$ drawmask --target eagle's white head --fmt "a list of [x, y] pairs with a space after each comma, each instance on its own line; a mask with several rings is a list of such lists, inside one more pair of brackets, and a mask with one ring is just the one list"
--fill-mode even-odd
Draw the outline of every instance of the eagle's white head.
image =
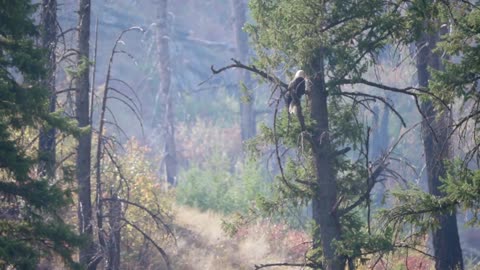
[[305, 78], [305, 72], [302, 70], [298, 70], [295, 75], [294, 80], [297, 78], [302, 77], [300, 78]]

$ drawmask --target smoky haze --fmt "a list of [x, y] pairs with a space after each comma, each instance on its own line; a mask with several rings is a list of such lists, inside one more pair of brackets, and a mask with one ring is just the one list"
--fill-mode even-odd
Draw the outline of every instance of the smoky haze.
[[[162, 202], [171, 231], [155, 234], [153, 228], [149, 231], [170, 256], [174, 269], [244, 269], [255, 264], [303, 260], [312, 240], [309, 234], [312, 210], [312, 203], [305, 199], [286, 203], [282, 215], [259, 215], [259, 220], [242, 227], [244, 220], [237, 216], [238, 212], [245, 215], [261, 207], [257, 195], [274, 198], [275, 177], [283, 173], [274, 154], [273, 139], [265, 136], [267, 142], [254, 149], [262, 154], [250, 161], [251, 149], [244, 133], [246, 119], [256, 135], [261, 134], [262, 126], [272, 128], [276, 114], [286, 113], [282, 99], [277, 111], [274, 100], [281, 98], [278, 90], [273, 94], [271, 85], [259, 76], [233, 69], [213, 75], [211, 65], [217, 68], [232, 64], [231, 57], [250, 65], [256, 57], [251, 37], [246, 43], [246, 55], [241, 55], [239, 38], [234, 35], [239, 18], [235, 14], [236, 5], [227, 0], [169, 0], [166, 17], [161, 20], [158, 7], [160, 0], [107, 0], [92, 1], [91, 14], [90, 56], [94, 99], [92, 126], [100, 124], [101, 98], [105, 90], [110, 57], [116, 40], [125, 29], [140, 27], [126, 33], [118, 43], [111, 70], [110, 87], [114, 88], [105, 119], [105, 133], [114, 138], [127, 170], [140, 170], [138, 174], [131, 172], [133, 190], [137, 184], [143, 187], [131, 192], [145, 204], [155, 208]], [[395, 189], [407, 189], [411, 183], [427, 191], [426, 167], [420, 125], [422, 118], [411, 96], [385, 91], [366, 85], [345, 86], [342, 90], [379, 96], [393, 106], [398, 114], [377, 99], [355, 113], [369, 132], [369, 167], [388, 153], [396, 160], [388, 165], [397, 177], [386, 177], [372, 189], [371, 203], [376, 214], [376, 207], [393, 205], [395, 201], [388, 192]], [[418, 85], [414, 54], [409, 46], [386, 46], [376, 59], [377, 64], [365, 73], [367, 80], [399, 88]], [[158, 269], [167, 265], [142, 237], [129, 235], [122, 250], [126, 267], [121, 269]], [[59, 1], [58, 20], [64, 33], [57, 46], [58, 52], [76, 46], [76, 31], [77, 19], [78, 0]], [[460, 233], [464, 256], [478, 260], [480, 239], [477, 229], [464, 229], [460, 224]], [[57, 66], [57, 89], [68, 89], [71, 85], [73, 60], [66, 59]], [[280, 69], [269, 71], [288, 84], [296, 70]], [[105, 169], [107, 181], [105, 195], [116, 187], [115, 179], [124, 178]], [[286, 143], [281, 148], [281, 157], [287, 160], [300, 157], [303, 153], [294, 153]], [[353, 161], [364, 153], [364, 145], [357, 145], [344, 156]], [[458, 138], [454, 136], [452, 148], [462, 158], [467, 151]], [[59, 100], [67, 105], [74, 99], [69, 93], [60, 95]], [[295, 116], [288, 116], [292, 131], [297, 128]], [[138, 218], [141, 224], [148, 224], [139, 213], [135, 213], [129, 218]], [[245, 17], [246, 23], [254, 23], [246, 5]], [[458, 212], [458, 223], [463, 224], [462, 218], [470, 213]], [[65, 114], [74, 117], [74, 111], [65, 105]], [[458, 119], [461, 112], [455, 105], [453, 118]], [[298, 136], [295, 140], [301, 144], [304, 137]], [[422, 243], [431, 248], [431, 239]], [[245, 99], [250, 99], [253, 103], [248, 107]], [[108, 163], [109, 170], [117, 165]], [[176, 240], [167, 236], [172, 232]], [[161, 45], [163, 39], [168, 46]]]

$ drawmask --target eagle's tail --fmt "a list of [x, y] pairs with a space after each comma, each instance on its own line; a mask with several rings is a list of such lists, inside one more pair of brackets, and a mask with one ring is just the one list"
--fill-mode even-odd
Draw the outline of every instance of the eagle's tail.
[[289, 107], [289, 113], [292, 114], [296, 114], [297, 110], [297, 106], [292, 102]]

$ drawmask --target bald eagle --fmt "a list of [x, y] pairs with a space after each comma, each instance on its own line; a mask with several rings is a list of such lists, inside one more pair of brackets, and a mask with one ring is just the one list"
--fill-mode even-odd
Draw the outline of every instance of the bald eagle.
[[296, 114], [297, 112], [297, 108], [300, 104], [301, 97], [305, 94], [305, 88], [306, 84], [305, 77], [305, 72], [302, 70], [298, 70], [295, 75], [295, 76], [291, 82], [289, 83], [286, 95], [286, 104], [288, 108], [289, 113], [292, 114]]

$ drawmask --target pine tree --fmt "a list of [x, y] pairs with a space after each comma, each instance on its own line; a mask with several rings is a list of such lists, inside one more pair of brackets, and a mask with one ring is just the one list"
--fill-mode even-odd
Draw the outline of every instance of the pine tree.
[[[427, 171], [428, 187], [430, 194], [441, 197], [446, 196], [441, 190], [442, 183], [441, 179], [446, 177], [446, 164], [451, 157], [451, 144], [449, 139], [451, 132], [451, 116], [446, 110], [440, 111], [435, 108], [431, 100], [422, 102], [421, 110], [425, 118], [422, 124], [422, 131]], [[459, 270], [463, 269], [463, 261], [456, 216], [456, 211], [454, 209], [449, 213], [439, 213], [434, 216], [438, 223], [438, 227], [432, 230], [432, 239], [437, 270], [446, 269]], [[428, 89], [430, 75], [429, 68], [438, 70], [442, 69], [441, 57], [438, 53], [434, 53], [436, 45], [440, 37], [439, 33], [423, 33], [417, 42], [417, 73], [420, 86]]]
[[[301, 159], [296, 161], [292, 159], [286, 162], [286, 167], [280, 178], [284, 195], [292, 199], [311, 201], [314, 225], [313, 240], [313, 252], [308, 258], [313, 262], [310, 266], [316, 269], [344, 269], [347, 263], [351, 269], [366, 250], [390, 250], [388, 230], [376, 235], [368, 219], [362, 218], [360, 214], [369, 211], [370, 192], [385, 168], [385, 160], [380, 160], [373, 169], [364, 165], [369, 163], [367, 156], [353, 161], [343, 156], [350, 148], [357, 149], [368, 138], [363, 127], [355, 119], [359, 109], [358, 103], [346, 102], [342, 97], [350, 95], [359, 95], [363, 93], [347, 93], [342, 91], [342, 84], [356, 82], [375, 61], [369, 55], [375, 55], [391, 37], [397, 18], [397, 5], [385, 6], [383, 1], [313, 1], [309, 0], [277, 1], [254, 0], [250, 2], [253, 17], [256, 23], [248, 28], [255, 42], [258, 59], [256, 66], [268, 70], [282, 67], [288, 70], [292, 68], [305, 70], [311, 84], [307, 90], [307, 101], [291, 123], [284, 114], [275, 123], [273, 129], [266, 129], [262, 135], [274, 143], [296, 148]], [[305, 142], [298, 146], [297, 141]]]
[[80, 240], [71, 227], [66, 225], [56, 211], [72, 202], [71, 191], [62, 189], [63, 180], [52, 184], [50, 180], [35, 172], [35, 168], [39, 161], [37, 155], [30, 153], [28, 146], [23, 143], [19, 136], [23, 136], [22, 131], [29, 130], [37, 134], [42, 127], [53, 127], [63, 130], [74, 130], [73, 125], [58, 115], [49, 111], [50, 95], [48, 89], [39, 87], [39, 82], [43, 80], [46, 73], [44, 68], [45, 58], [42, 50], [35, 47], [33, 39], [37, 35], [38, 28], [33, 22], [32, 16], [36, 7], [28, 0], [1, 1], [0, 20], [0, 87], [0, 132], [0, 267], [5, 268], [9, 266], [19, 269], [34, 269], [40, 257], [47, 256], [54, 252], [62, 256], [70, 266], [75, 267], [72, 258], [74, 249]]
[[[50, 93], [50, 101], [49, 105], [51, 113], [55, 111], [57, 103], [55, 81], [56, 83], [56, 57], [55, 53], [57, 38], [57, 15], [57, 0], [42, 0], [41, 23], [42, 27], [41, 32], [41, 45], [44, 49], [47, 55], [47, 59], [45, 67], [47, 73], [43, 82], [43, 87], [49, 89]], [[55, 135], [56, 133], [55, 129], [51, 128], [47, 130], [42, 130], [39, 136], [39, 141], [40, 157], [42, 161], [41, 168], [50, 177], [55, 175], [56, 147]]]
[[[451, 114], [451, 110], [430, 96], [425, 103], [429, 114], [434, 116], [429, 123], [437, 133], [435, 138], [431, 134], [428, 138], [430, 147], [441, 157], [441, 150], [446, 148], [445, 137], [451, 141], [458, 136], [463, 137], [472, 147], [466, 149], [463, 163], [450, 160], [441, 160], [436, 162], [433, 170], [429, 170], [429, 186], [430, 192], [441, 205], [446, 206], [438, 211], [434, 211], [432, 215], [437, 220], [438, 224], [433, 230], [433, 242], [436, 259], [436, 269], [464, 269], [462, 254], [459, 241], [456, 216], [456, 207], [460, 206], [474, 213], [479, 211], [478, 199], [480, 192], [476, 187], [478, 183], [478, 171], [467, 168], [474, 164], [478, 167], [478, 162], [472, 162], [472, 157], [478, 155], [478, 145], [479, 139], [475, 131], [470, 138], [463, 133], [471, 128], [478, 129], [478, 106], [479, 102], [477, 85], [480, 72], [478, 61], [480, 54], [473, 40], [477, 39], [480, 31], [478, 4], [467, 1], [458, 2], [454, 1], [447, 1], [428, 6], [428, 14], [436, 13], [437, 16], [425, 16], [431, 33], [424, 33], [424, 37], [430, 38], [430, 45], [426, 47], [428, 70], [423, 73], [427, 75], [428, 81], [426, 85], [433, 94], [442, 98], [446, 104], [452, 104], [459, 103], [462, 109], [456, 122], [452, 118], [444, 119]], [[470, 223], [475, 224], [479, 214], [475, 214]]]
[[[429, 193], [413, 192], [409, 195], [399, 194], [403, 205], [399, 205], [389, 216], [396, 215], [399, 220], [409, 216], [411, 222], [424, 229], [431, 231], [436, 269], [464, 269], [456, 216], [455, 206], [460, 200], [452, 199], [446, 190], [443, 181], [448, 177], [448, 165], [452, 160], [451, 142], [454, 135], [454, 129], [451, 108], [454, 103], [455, 87], [440, 78], [455, 78], [455, 84], [461, 88], [471, 83], [464, 77], [448, 68], [457, 66], [449, 61], [449, 57], [459, 54], [461, 50], [457, 43], [456, 49], [450, 50], [441, 46], [443, 40], [458, 39], [464, 15], [470, 14], [474, 5], [467, 2], [447, 1], [413, 1], [402, 15], [403, 28], [397, 29], [396, 37], [403, 45], [416, 44], [417, 50], [415, 54], [418, 83], [424, 94], [422, 99], [418, 106], [423, 119], [422, 126], [422, 135], [424, 147], [428, 189]], [[427, 216], [431, 219], [424, 223], [421, 216]], [[469, 39], [463, 36], [461, 42]], [[456, 47], [448, 45], [450, 49]], [[412, 214], [411, 208], [415, 209]]]

